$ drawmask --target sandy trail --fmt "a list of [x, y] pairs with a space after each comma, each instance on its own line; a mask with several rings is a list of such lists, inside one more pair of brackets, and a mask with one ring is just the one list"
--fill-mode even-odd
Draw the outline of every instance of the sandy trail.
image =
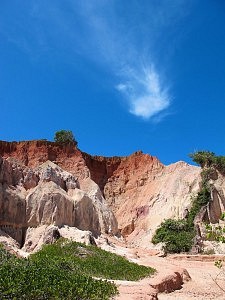
[[[219, 259], [218, 257], [200, 256], [189, 256], [181, 255], [164, 257], [160, 257], [152, 255], [151, 251], [149, 251], [138, 249], [133, 249], [118, 247], [115, 252], [121, 253], [122, 250], [124, 256], [131, 260], [140, 264], [153, 267], [158, 271], [158, 275], [162, 276], [162, 277], [171, 272], [172, 273], [176, 270], [182, 268], [186, 269], [191, 277], [191, 281], [185, 281], [181, 289], [168, 293], [158, 293], [158, 300], [169, 300], [173, 299], [178, 300], [190, 300], [194, 299], [203, 300], [225, 300], [225, 292], [220, 289], [213, 280], [221, 270], [214, 266], [214, 261]], [[120, 287], [120, 295], [115, 299], [120, 300], [132, 299], [137, 300], [145, 300], [152, 299], [149, 295], [149, 286], [152, 282], [152, 278], [147, 278], [136, 283], [127, 283], [122, 287], [123, 283], [119, 283]], [[225, 291], [225, 275], [219, 277], [218, 282]]]
[[[177, 266], [185, 268], [189, 273], [192, 279], [191, 281], [184, 283], [182, 289], [173, 292], [169, 294], [159, 294], [158, 296], [159, 300], [168, 300], [172, 299], [187, 300], [195, 299], [202, 300], [215, 300], [213, 299], [221, 300], [225, 300], [225, 292], [221, 291], [221, 290], [216, 284], [213, 280], [217, 275], [220, 272], [219, 269], [214, 266], [214, 261], [210, 262], [190, 261], [184, 259], [177, 261], [170, 259], [166, 259], [168, 263]], [[221, 287], [225, 289], [225, 276], [220, 276], [218, 282]]]

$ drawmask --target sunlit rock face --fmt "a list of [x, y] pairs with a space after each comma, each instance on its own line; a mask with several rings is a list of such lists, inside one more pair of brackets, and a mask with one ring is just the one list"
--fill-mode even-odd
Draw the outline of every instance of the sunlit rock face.
[[[149, 247], [152, 236], [157, 228], [164, 219], [171, 218], [183, 218], [187, 209], [190, 209], [192, 200], [197, 194], [201, 187], [201, 168], [182, 162], [178, 162], [165, 167], [157, 158], [139, 151], [127, 157], [112, 157], [92, 156], [81, 151], [73, 145], [62, 145], [42, 140], [44, 141], [14, 142], [0, 142], [0, 232], [1, 240], [10, 244], [23, 246], [26, 251], [33, 251], [47, 241], [54, 241], [54, 236], [58, 229], [59, 236], [65, 235], [73, 238], [89, 240], [102, 234], [121, 235], [129, 245], [145, 247]], [[203, 221], [215, 224], [221, 223], [220, 216], [225, 210], [225, 176], [215, 171], [210, 181], [211, 193], [211, 201], [201, 212], [196, 220], [203, 235]]]
[[66, 225], [80, 229], [91, 231], [96, 237], [102, 233], [114, 235], [118, 233], [118, 227], [128, 243], [148, 245], [152, 235], [159, 224], [166, 218], [182, 217], [185, 209], [190, 206], [191, 196], [199, 190], [200, 169], [182, 162], [165, 167], [157, 158], [143, 153], [139, 151], [127, 157], [111, 157], [91, 156], [81, 151], [73, 145], [61, 145], [46, 141], [31, 141], [29, 142], [0, 142], [1, 168], [0, 178], [1, 182], [0, 190], [1, 216], [1, 226], [9, 226], [5, 230], [17, 239], [22, 245], [26, 239], [26, 228], [34, 228], [44, 225], [52, 225], [60, 227]]
[[[78, 177], [64, 170], [55, 163], [48, 160], [40, 164], [33, 163], [29, 164], [27, 159], [25, 166], [23, 158], [12, 155], [5, 155], [5, 157], [0, 157], [0, 230], [4, 235], [14, 239], [21, 246], [27, 244], [27, 238], [30, 238], [32, 232], [38, 232], [37, 228], [44, 226], [55, 226], [59, 229], [66, 226], [83, 231], [89, 231], [95, 237], [105, 233], [114, 235], [118, 233], [118, 229], [117, 222], [113, 213], [107, 204], [97, 184], [90, 179], [87, 175], [81, 176], [85, 190], [81, 190], [81, 185]], [[50, 235], [45, 230], [42, 234]], [[38, 151], [34, 152], [38, 157]], [[28, 244], [32, 244], [31, 240]]]

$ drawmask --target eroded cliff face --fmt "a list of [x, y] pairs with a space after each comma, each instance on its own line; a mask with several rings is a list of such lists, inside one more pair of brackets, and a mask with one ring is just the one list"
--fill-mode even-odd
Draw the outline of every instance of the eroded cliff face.
[[[4, 212], [1, 216], [2, 224], [8, 220], [14, 220], [16, 226], [24, 227], [51, 224], [75, 226], [84, 230], [91, 230], [95, 232], [110, 232], [115, 233], [117, 228], [117, 222], [122, 234], [126, 238], [128, 243], [144, 246], [148, 245], [157, 226], [166, 218], [182, 217], [185, 209], [190, 206], [191, 198], [199, 190], [200, 178], [200, 168], [188, 165], [182, 161], [166, 167], [156, 158], [139, 151], [128, 157], [113, 157], [109, 158], [89, 155], [81, 151], [72, 145], [63, 146], [52, 142], [42, 141], [18, 142], [0, 142], [0, 155], [4, 158], [1, 178], [0, 203], [4, 203]], [[13, 190], [16, 186], [16, 197], [13, 205], [19, 203], [15, 213], [12, 209], [7, 203], [12, 203], [5, 199], [14, 198]], [[17, 167], [12, 167], [11, 161], [15, 162]], [[5, 168], [10, 168], [6, 173]], [[54, 171], [49, 172], [48, 168]], [[10, 169], [14, 168], [13, 173]], [[20, 217], [20, 221], [16, 221]]]
[[[32, 244], [31, 233], [40, 232], [35, 229], [41, 226], [45, 230], [41, 233], [47, 232], [45, 226], [55, 226], [59, 229], [66, 225], [72, 228], [91, 231], [94, 236], [98, 236], [102, 233], [117, 234], [118, 230], [117, 222], [115, 217], [104, 198], [97, 184], [88, 177], [83, 179], [83, 184], [85, 191], [81, 189], [80, 183], [77, 177], [64, 170], [54, 163], [48, 160], [36, 167], [25, 166], [17, 157], [11, 156], [7, 158], [0, 157], [0, 230], [14, 239], [22, 246], [26, 244], [28, 236]], [[29, 248], [34, 249], [29, 242]]]

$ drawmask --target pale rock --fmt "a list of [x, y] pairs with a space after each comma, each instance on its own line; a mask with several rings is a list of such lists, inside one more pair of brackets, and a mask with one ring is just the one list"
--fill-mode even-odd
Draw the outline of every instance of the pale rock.
[[100, 234], [101, 230], [98, 213], [92, 199], [90, 199], [86, 193], [81, 190], [77, 189], [73, 190], [73, 194], [70, 193], [71, 197], [72, 198], [74, 202], [74, 223], [73, 225], [79, 229], [84, 230], [89, 230], [93, 232], [96, 236]]
[[94, 205], [98, 213], [101, 231], [101, 232], [110, 234], [114, 235], [118, 234], [118, 224], [116, 219], [112, 211], [109, 207], [101, 192], [99, 187], [98, 186], [94, 181], [89, 178], [85, 178], [87, 179], [81, 181], [81, 189], [85, 191], [85, 192], [91, 200], [92, 199]]
[[61, 237], [64, 238], [74, 241], [84, 243], [87, 245], [96, 245], [95, 240], [92, 234], [92, 232], [88, 231], [79, 230], [78, 228], [74, 227], [67, 226], [67, 225], [60, 227], [52, 225], [46, 226], [48, 225], [40, 225], [42, 226], [34, 227], [30, 227], [27, 229], [26, 238], [24, 245], [22, 249], [24, 251], [31, 253], [35, 252], [41, 249], [43, 245], [47, 244], [51, 244]]
[[74, 222], [73, 209], [74, 211], [73, 201], [62, 188], [52, 181], [47, 182], [43, 182], [39, 183], [37, 187], [30, 191], [26, 198], [26, 209], [27, 227], [36, 227], [40, 225], [48, 225], [53, 224], [59, 226], [66, 224], [73, 227]]
[[[126, 229], [129, 234], [126, 238], [127, 242], [135, 246], [140, 246], [148, 248], [153, 246], [150, 242], [157, 228], [165, 219], [172, 218], [178, 219], [183, 217], [184, 212], [186, 208], [190, 208], [193, 196], [198, 193], [200, 182], [200, 168], [189, 165], [183, 162], [179, 162], [166, 167], [145, 157], [142, 160], [141, 156], [139, 162], [136, 158], [134, 165], [129, 165], [130, 170], [126, 172], [126, 180], [121, 179], [118, 172], [118, 178], [114, 172], [114, 181], [107, 183], [105, 189], [106, 195], [106, 200], [110, 203], [113, 210], [118, 221], [118, 225], [122, 232]], [[113, 204], [111, 198], [112, 192], [108, 190], [113, 189], [124, 191], [114, 194]], [[144, 178], [144, 184], [136, 184], [138, 178]]]
[[54, 239], [58, 229], [54, 227], [61, 228], [65, 225], [72, 228], [77, 227], [81, 230], [84, 230], [84, 238], [87, 243], [92, 240], [90, 233], [91, 231], [96, 237], [103, 232], [108, 232], [113, 233], [118, 231], [116, 219], [107, 204], [96, 184], [90, 178], [88, 183], [92, 189], [87, 192], [79, 189], [80, 185], [78, 179], [70, 173], [65, 171], [51, 161], [47, 161], [34, 170], [23, 165], [13, 158], [4, 159], [0, 157], [0, 228], [4, 234], [8, 235], [16, 241], [20, 246], [24, 244], [23, 248], [29, 251], [40, 248], [43, 243], [51, 243]]
[[29, 253], [31, 252], [35, 252], [41, 249], [41, 247], [45, 244], [51, 244], [59, 238], [60, 236], [57, 226], [52, 225], [46, 226], [48, 225], [40, 225], [42, 226], [34, 227], [29, 227], [27, 230], [26, 235], [26, 239], [24, 244], [22, 250]]
[[79, 230], [78, 228], [74, 227], [70, 227], [66, 225], [58, 229], [61, 237], [77, 242], [84, 243], [87, 245], [96, 245], [96, 242], [94, 237], [91, 231]]
[[55, 183], [61, 187], [63, 189], [67, 191], [71, 189], [79, 188], [79, 184], [77, 178], [76, 178], [71, 174], [70, 173], [65, 171], [57, 165], [53, 163], [51, 161], [47, 161], [41, 165], [36, 169], [36, 173], [40, 176], [40, 181], [47, 182], [51, 181]]

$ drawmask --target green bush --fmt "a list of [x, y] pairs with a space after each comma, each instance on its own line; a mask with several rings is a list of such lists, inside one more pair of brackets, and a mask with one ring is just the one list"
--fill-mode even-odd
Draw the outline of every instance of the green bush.
[[156, 231], [155, 235], [154, 235], [152, 240], [153, 244], [157, 244], [157, 243], [161, 242], [165, 243], [164, 250], [169, 253], [176, 253], [185, 252], [189, 251], [192, 245], [192, 240], [194, 236], [194, 233], [192, 229], [188, 227], [188, 223], [184, 220], [180, 220], [166, 219]]
[[225, 174], [225, 156], [216, 156], [214, 160], [214, 164], [216, 168], [220, 173]]
[[213, 226], [209, 224], [207, 224], [205, 225], [206, 231], [206, 239], [208, 240], [220, 242], [225, 243], [225, 227], [221, 227], [220, 225], [216, 226]]
[[198, 151], [189, 155], [192, 159], [192, 160], [198, 164], [203, 168], [204, 167], [210, 167], [213, 163], [215, 158], [215, 154], [213, 152], [207, 151]]
[[80, 271], [84, 272], [90, 276], [95, 276], [108, 279], [129, 280], [137, 280], [141, 278], [145, 277], [154, 273], [154, 269], [147, 267], [138, 265], [129, 261], [123, 257], [103, 250], [95, 246], [86, 246], [80, 243], [66, 242], [61, 238], [56, 244], [44, 246], [42, 250], [32, 256], [33, 260], [43, 261], [43, 263], [50, 261], [54, 261], [60, 257], [64, 258], [63, 259], [62, 263], [66, 265], [69, 269], [76, 269], [76, 271]]
[[199, 212], [202, 207], [208, 204], [211, 198], [210, 192], [207, 186], [203, 186], [201, 190], [198, 192], [197, 196], [193, 199], [192, 206], [189, 213], [187, 220], [189, 228], [194, 227], [194, 220], [196, 216]]
[[[219, 171], [220, 173], [225, 174], [225, 156], [216, 156], [215, 153], [208, 151], [198, 151], [189, 155], [193, 160], [195, 162], [201, 166], [203, 168], [209, 168], [207, 169], [213, 168]], [[203, 172], [205, 171], [204, 169]]]
[[42, 250], [32, 255], [27, 259], [19, 259], [9, 254], [2, 248], [0, 248], [0, 297], [2, 300], [7, 299], [19, 299], [34, 300], [55, 299], [60, 300], [65, 299], [72, 300], [101, 300], [99, 299], [107, 300], [118, 293], [116, 285], [112, 282], [101, 279], [95, 279], [92, 277], [133, 280], [136, 280], [154, 273], [154, 269], [130, 263], [122, 257], [107, 252], [92, 246], [85, 246], [85, 245], [60, 239], [56, 244], [44, 246]]
[[76, 147], [77, 145], [77, 141], [76, 141], [74, 136], [72, 132], [73, 131], [67, 130], [60, 130], [55, 133], [54, 141], [61, 144], [67, 144], [71, 143], [75, 145]]

